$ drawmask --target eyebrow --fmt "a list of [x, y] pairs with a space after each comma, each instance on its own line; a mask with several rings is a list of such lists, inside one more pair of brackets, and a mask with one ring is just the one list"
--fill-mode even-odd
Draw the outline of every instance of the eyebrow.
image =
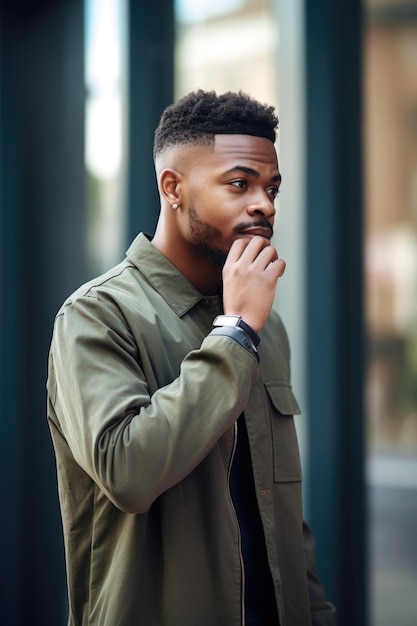
[[[251, 168], [244, 166], [238, 165], [225, 172], [225, 174], [227, 174], [240, 171], [249, 175], [259, 178], [260, 175], [259, 172]], [[280, 173], [276, 174], [278, 175], [273, 176], [271, 180], [275, 182], [281, 182], [282, 178]]]

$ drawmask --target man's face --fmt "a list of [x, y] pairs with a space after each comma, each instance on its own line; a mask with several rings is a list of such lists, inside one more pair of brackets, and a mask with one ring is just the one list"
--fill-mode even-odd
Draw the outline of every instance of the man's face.
[[272, 235], [275, 212], [274, 202], [278, 192], [281, 180], [276, 153], [273, 143], [267, 139], [245, 135], [216, 135], [214, 147], [200, 147], [192, 148], [193, 153], [188, 166], [185, 170], [182, 185], [182, 203], [183, 211], [180, 221], [180, 230], [189, 247], [193, 247], [196, 254], [202, 255], [217, 265], [223, 265], [231, 245], [236, 238], [260, 235], [270, 239]]

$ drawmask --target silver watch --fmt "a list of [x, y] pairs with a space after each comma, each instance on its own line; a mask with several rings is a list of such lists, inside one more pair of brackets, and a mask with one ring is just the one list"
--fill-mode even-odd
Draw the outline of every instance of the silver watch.
[[213, 327], [220, 327], [224, 326], [231, 327], [238, 327], [242, 329], [250, 338], [256, 347], [259, 345], [260, 339], [258, 335], [247, 323], [242, 320], [241, 316], [237, 315], [227, 315], [223, 314], [216, 317], [213, 322]]

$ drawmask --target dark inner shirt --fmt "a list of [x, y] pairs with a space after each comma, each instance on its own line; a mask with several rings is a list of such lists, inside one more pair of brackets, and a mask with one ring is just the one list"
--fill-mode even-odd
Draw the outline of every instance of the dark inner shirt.
[[276, 603], [271, 574], [268, 563], [263, 529], [256, 497], [248, 437], [245, 419], [243, 415], [238, 419], [238, 429], [237, 444], [230, 477], [230, 485], [232, 498], [240, 527], [245, 581], [245, 596], [244, 600], [247, 626], [279, 626]]

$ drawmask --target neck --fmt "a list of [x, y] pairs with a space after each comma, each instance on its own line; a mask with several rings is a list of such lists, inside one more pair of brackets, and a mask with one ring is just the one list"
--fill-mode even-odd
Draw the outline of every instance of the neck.
[[213, 264], [203, 256], [196, 254], [195, 249], [185, 245], [179, 246], [178, 243], [173, 244], [169, 237], [165, 235], [162, 230], [157, 228], [152, 243], [189, 281], [201, 294], [206, 296], [218, 294], [220, 290], [222, 281], [222, 268]]

